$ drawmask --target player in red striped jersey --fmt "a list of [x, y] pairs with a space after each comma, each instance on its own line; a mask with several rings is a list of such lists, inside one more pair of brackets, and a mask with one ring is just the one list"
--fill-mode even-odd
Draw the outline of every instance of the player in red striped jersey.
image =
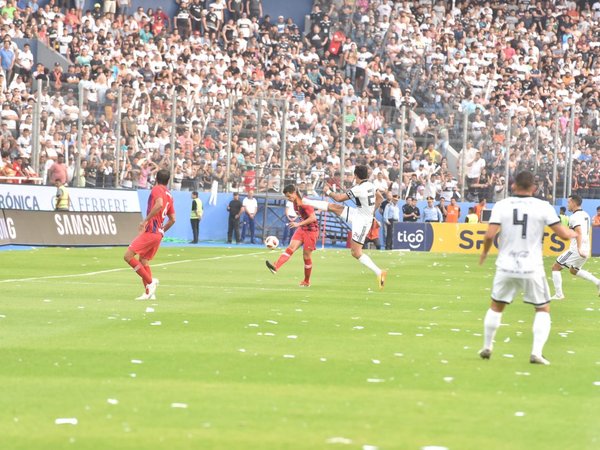
[[294, 209], [297, 214], [301, 219], [299, 222], [291, 221], [288, 225], [291, 229], [296, 229], [289, 245], [274, 264], [266, 260], [266, 265], [273, 274], [277, 273], [281, 266], [286, 263], [296, 250], [303, 245], [304, 271], [304, 279], [299, 285], [303, 287], [309, 287], [312, 268], [312, 260], [311, 256], [316, 247], [318, 236], [318, 225], [313, 206], [302, 205], [302, 197], [295, 185], [287, 185], [283, 192], [286, 198], [293, 203]]
[[[136, 299], [140, 300], [154, 299], [159, 279], [153, 278], [149, 263], [157, 252], [164, 234], [175, 222], [175, 213], [172, 196], [167, 187], [170, 177], [169, 170], [162, 169], [157, 172], [156, 183], [149, 196], [146, 218], [139, 224], [139, 234], [132, 242], [126, 251], [124, 257], [125, 261], [131, 266], [142, 279], [146, 291]], [[165, 225], [165, 218], [169, 218]], [[134, 257], [139, 255], [139, 260]]]

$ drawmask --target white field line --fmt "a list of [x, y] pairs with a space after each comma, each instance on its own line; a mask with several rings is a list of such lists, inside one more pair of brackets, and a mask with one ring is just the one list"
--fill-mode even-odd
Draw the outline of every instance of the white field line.
[[[110, 269], [99, 271], [76, 274], [59, 275], [25, 278], [0, 280], [0, 283], [9, 283], [33, 281], [55, 279], [76, 278], [122, 271], [133, 270], [129, 267], [124, 267], [120, 268]], [[269, 252], [263, 251], [262, 252], [258, 252], [246, 254], [228, 255], [218, 256], [209, 258], [187, 259], [158, 264], [153, 264], [152, 267], [160, 267], [178, 264], [203, 261], [209, 261], [242, 257], [247, 256], [254, 256], [264, 254]]]

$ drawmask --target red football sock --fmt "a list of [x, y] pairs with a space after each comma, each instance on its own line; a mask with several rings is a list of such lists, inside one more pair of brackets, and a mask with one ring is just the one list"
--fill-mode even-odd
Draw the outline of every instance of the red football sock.
[[152, 282], [152, 278], [148, 274], [145, 267], [135, 258], [132, 258], [128, 263], [141, 278], [142, 278], [144, 285], [149, 284]]
[[304, 259], [304, 281], [309, 283], [312, 270], [312, 259], [308, 258], [310, 259]]
[[290, 248], [286, 248], [286, 249], [280, 256], [275, 264], [275, 268], [278, 270], [282, 265], [288, 261], [291, 256], [292, 256], [293, 252]]

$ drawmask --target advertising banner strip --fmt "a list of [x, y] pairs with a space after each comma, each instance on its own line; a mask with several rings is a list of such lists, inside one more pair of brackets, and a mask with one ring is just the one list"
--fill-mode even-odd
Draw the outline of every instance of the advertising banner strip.
[[[482, 249], [484, 236], [487, 229], [487, 224], [445, 223], [395, 223], [394, 228], [394, 249], [417, 251], [428, 251], [440, 253], [480, 254]], [[568, 248], [568, 243], [557, 236], [550, 228], [546, 227], [543, 245], [543, 256], [558, 256]], [[502, 236], [498, 236], [490, 252], [497, 255], [497, 241]]]
[[57, 212], [35, 211], [3, 210], [1, 216], [0, 236], [8, 236], [9, 242], [0, 241], [2, 245], [8, 244], [50, 246], [99, 246], [128, 245], [138, 232], [138, 227], [141, 217], [139, 213], [83, 212]]
[[0, 210], [0, 246], [9, 245], [12, 243], [12, 236], [14, 228], [13, 224], [9, 221], [8, 223], [6, 219], [3, 210]]
[[[141, 212], [137, 191], [131, 190], [121, 190], [74, 188], [69, 188], [70, 206], [70, 211], [99, 212]], [[18, 185], [14, 184], [0, 184], [0, 209], [40, 211], [55, 211], [56, 188], [51, 186]]]

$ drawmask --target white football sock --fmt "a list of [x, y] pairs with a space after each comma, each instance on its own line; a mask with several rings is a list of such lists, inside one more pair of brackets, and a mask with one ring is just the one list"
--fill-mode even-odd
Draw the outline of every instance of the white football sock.
[[496, 332], [499, 327], [501, 323], [502, 313], [491, 310], [493, 309], [488, 309], [485, 316], [484, 321], [484, 348], [489, 349], [493, 349], [493, 342]]
[[358, 260], [361, 263], [367, 267], [371, 270], [378, 276], [380, 275], [382, 271], [378, 267], [371, 259], [369, 256], [363, 253]]
[[577, 272], [577, 274], [576, 275], [582, 278], [595, 284], [596, 285], [600, 284], [600, 280], [589, 272], [585, 270], [581, 269]]
[[303, 197], [302, 202], [305, 205], [311, 206], [319, 210], [327, 211], [328, 209], [329, 202], [322, 200], [316, 200], [304, 198]]
[[561, 272], [559, 271], [552, 271], [552, 278], [555, 290], [555, 294], [559, 296], [563, 296], [562, 285], [562, 279]]
[[549, 312], [538, 311], [535, 315], [533, 325], [533, 345], [531, 354], [537, 356], [542, 356], [543, 348], [549, 336], [550, 331], [551, 327], [551, 320]]

